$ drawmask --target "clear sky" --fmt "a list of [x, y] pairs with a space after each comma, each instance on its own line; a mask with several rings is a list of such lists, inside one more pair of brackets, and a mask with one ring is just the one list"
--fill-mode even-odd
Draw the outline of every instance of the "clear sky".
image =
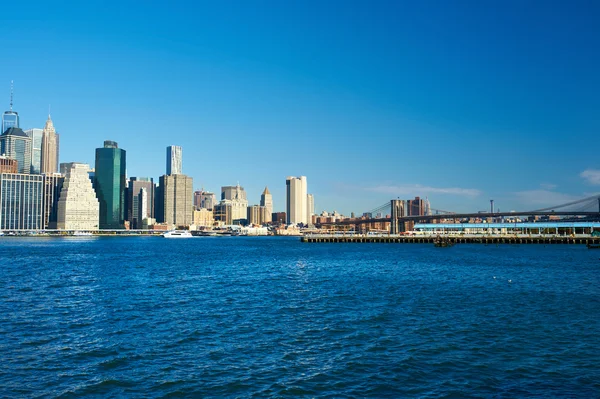
[[600, 191], [600, 1], [466, 1], [192, 1], [186, 2], [76, 1], [70, 2], [12, 1], [10, 13], [2, 12], [2, 61], [0, 65], [0, 105], [8, 110], [10, 81], [15, 80], [14, 109], [20, 113], [22, 128], [43, 127], [49, 105], [60, 140], [60, 161], [94, 163], [94, 150], [106, 140], [116, 140], [127, 152], [128, 175], [157, 177], [165, 173], [166, 146], [183, 146], [183, 171], [194, 178], [194, 186], [219, 193], [221, 186], [239, 183], [246, 188], [250, 204], [258, 203], [265, 185], [273, 193], [275, 210], [285, 210], [285, 176], [308, 176], [308, 191], [314, 194], [316, 211], [365, 212], [393, 198], [429, 197], [433, 208], [455, 211], [487, 210], [492, 197], [500, 210], [523, 210], [555, 205]]

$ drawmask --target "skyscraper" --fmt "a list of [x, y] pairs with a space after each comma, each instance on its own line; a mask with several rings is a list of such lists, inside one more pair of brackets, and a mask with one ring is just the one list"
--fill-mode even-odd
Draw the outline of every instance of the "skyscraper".
[[261, 193], [261, 198], [260, 205], [265, 207], [267, 210], [267, 215], [265, 220], [264, 223], [268, 223], [272, 221], [271, 214], [272, 216], [273, 210], [273, 205], [272, 196], [268, 189], [268, 187], [265, 187], [265, 188], [262, 194]]
[[[142, 177], [131, 177], [129, 181], [127, 207], [128, 205], [127, 216], [128, 214], [127, 220], [129, 220], [132, 228], [141, 229], [143, 219], [148, 218], [154, 218], [154, 202], [155, 186], [152, 178]], [[141, 196], [142, 189], [145, 190], [145, 194]], [[143, 196], [144, 201], [140, 202]]]
[[5, 132], [8, 128], [19, 128], [19, 117], [17, 112], [13, 111], [13, 81], [11, 81], [10, 105], [10, 110], [4, 112], [2, 119], [2, 131], [0, 134]]
[[105, 141], [103, 148], [96, 148], [94, 186], [99, 203], [100, 208], [99, 215], [100, 215], [99, 224], [100, 229], [123, 229], [126, 215], [125, 201], [126, 193], [126, 151], [118, 148], [117, 143], [112, 141]]
[[38, 128], [34, 128], [23, 131], [31, 140], [31, 164], [30, 173], [35, 174], [41, 174], [41, 164], [42, 142], [43, 130]]
[[68, 230], [97, 230], [99, 227], [99, 203], [91, 183], [88, 176], [89, 165], [78, 163], [70, 163], [66, 171], [66, 175], [60, 195], [58, 203], [57, 220], [57, 228]]
[[406, 202], [406, 206], [407, 216], [420, 216], [425, 215], [425, 204], [423, 200], [419, 197], [417, 196], [412, 200], [407, 200]]
[[307, 186], [307, 180], [305, 176], [298, 177], [286, 177], [286, 206], [287, 224], [308, 224]]
[[193, 179], [183, 174], [177, 174], [173, 175], [167, 175], [161, 176], [159, 181], [163, 198], [164, 210], [164, 222], [171, 226], [190, 226], [193, 220], [192, 218], [193, 204], [192, 200], [193, 192]]
[[18, 164], [18, 172], [22, 174], [30, 174], [31, 170], [31, 138], [26, 135], [20, 128], [10, 127], [0, 135], [0, 155], [4, 155], [10, 158], [17, 160]]
[[167, 146], [166, 172], [167, 175], [182, 174], [182, 146]]
[[47, 174], [56, 173], [58, 169], [59, 161], [59, 136], [56, 132], [49, 113], [44, 129], [43, 128], [41, 151], [41, 164], [40, 171]]
[[314, 214], [314, 195], [312, 194], [307, 194], [307, 214], [308, 222], [311, 223], [312, 223], [312, 217]]
[[58, 203], [64, 182], [65, 176], [59, 173], [55, 173], [51, 174], [44, 174], [44, 227], [50, 229], [56, 229], [57, 225]]
[[244, 224], [247, 218], [247, 212], [248, 206], [247, 195], [243, 187], [238, 184], [235, 186], [223, 186], [221, 189], [221, 203], [230, 203], [232, 207], [231, 210], [231, 218], [234, 224]]
[[0, 230], [36, 230], [43, 229], [43, 208], [44, 176], [40, 175], [0, 173]]

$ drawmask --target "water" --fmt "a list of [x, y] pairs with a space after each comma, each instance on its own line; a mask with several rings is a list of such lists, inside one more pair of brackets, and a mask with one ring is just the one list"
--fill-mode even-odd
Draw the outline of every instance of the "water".
[[457, 245], [449, 249], [422, 244], [301, 244], [297, 238], [198, 238], [175, 241], [152, 237], [92, 238], [4, 238], [0, 240], [0, 397], [433, 397], [600, 397], [600, 267], [599, 252], [580, 246], [507, 246]]

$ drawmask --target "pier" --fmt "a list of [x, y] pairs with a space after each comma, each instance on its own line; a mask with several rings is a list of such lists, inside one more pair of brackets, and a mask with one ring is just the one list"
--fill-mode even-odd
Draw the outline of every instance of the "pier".
[[[515, 236], [485, 236], [481, 237], [473, 236], [441, 236], [446, 240], [454, 244], [524, 244], [541, 245], [560, 244], [565, 245], [569, 244], [586, 245], [600, 245], [600, 237], [542, 236], [533, 236], [529, 237]], [[306, 243], [370, 243], [393, 244], [433, 244], [437, 237], [432, 235], [426, 236], [387, 236], [335, 235], [310, 235], [301, 237], [301, 242]]]

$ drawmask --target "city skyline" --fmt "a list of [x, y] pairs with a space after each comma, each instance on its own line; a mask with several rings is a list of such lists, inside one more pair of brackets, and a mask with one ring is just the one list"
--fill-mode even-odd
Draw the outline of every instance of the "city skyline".
[[[7, 49], [16, 59], [0, 67], [0, 110], [18, 112], [21, 129], [43, 128], [48, 104], [52, 103], [54, 124], [61, 135], [60, 161], [94, 164], [94, 150], [99, 142], [112, 137], [128, 152], [128, 176], [161, 176], [164, 172], [164, 149], [175, 142], [186, 151], [185, 173], [194, 179], [194, 188], [218, 192], [220, 187], [239, 180], [247, 191], [250, 204], [257, 204], [265, 186], [269, 186], [277, 210], [282, 211], [286, 193], [281, 180], [288, 175], [309, 176], [317, 213], [336, 210], [344, 214], [364, 212], [393, 198], [429, 197], [433, 208], [457, 211], [486, 210], [492, 197], [500, 210], [535, 209], [581, 198], [600, 191], [600, 165], [594, 153], [600, 123], [595, 116], [600, 103], [595, 93], [600, 86], [597, 70], [599, 37], [593, 16], [599, 14], [597, 4], [562, 4], [542, 9], [510, 1], [497, 10], [478, 4], [463, 7], [441, 4], [435, 8], [403, 3], [359, 4], [338, 14], [338, 8], [309, 2], [301, 6], [272, 3], [266, 16], [243, 4], [231, 11], [217, 5], [201, 5], [202, 24], [193, 24], [199, 32], [187, 29], [184, 22], [171, 31], [157, 34], [146, 21], [159, 15], [157, 8], [144, 8], [137, 19], [126, 6], [118, 16], [77, 8], [39, 4], [22, 11], [29, 22], [54, 18], [63, 22], [46, 30], [8, 21]], [[131, 19], [132, 30], [117, 27], [108, 37], [102, 34], [107, 20]], [[42, 68], [28, 61], [33, 53], [43, 55], [48, 65]], [[189, 18], [173, 10], [161, 10], [183, 22]], [[155, 122], [165, 115], [172, 121], [165, 135], [165, 124]], [[315, 31], [307, 35], [302, 26], [310, 21]], [[237, 26], [233, 35], [226, 30], [234, 20]], [[10, 97], [10, 81], [14, 79], [14, 99]]]

